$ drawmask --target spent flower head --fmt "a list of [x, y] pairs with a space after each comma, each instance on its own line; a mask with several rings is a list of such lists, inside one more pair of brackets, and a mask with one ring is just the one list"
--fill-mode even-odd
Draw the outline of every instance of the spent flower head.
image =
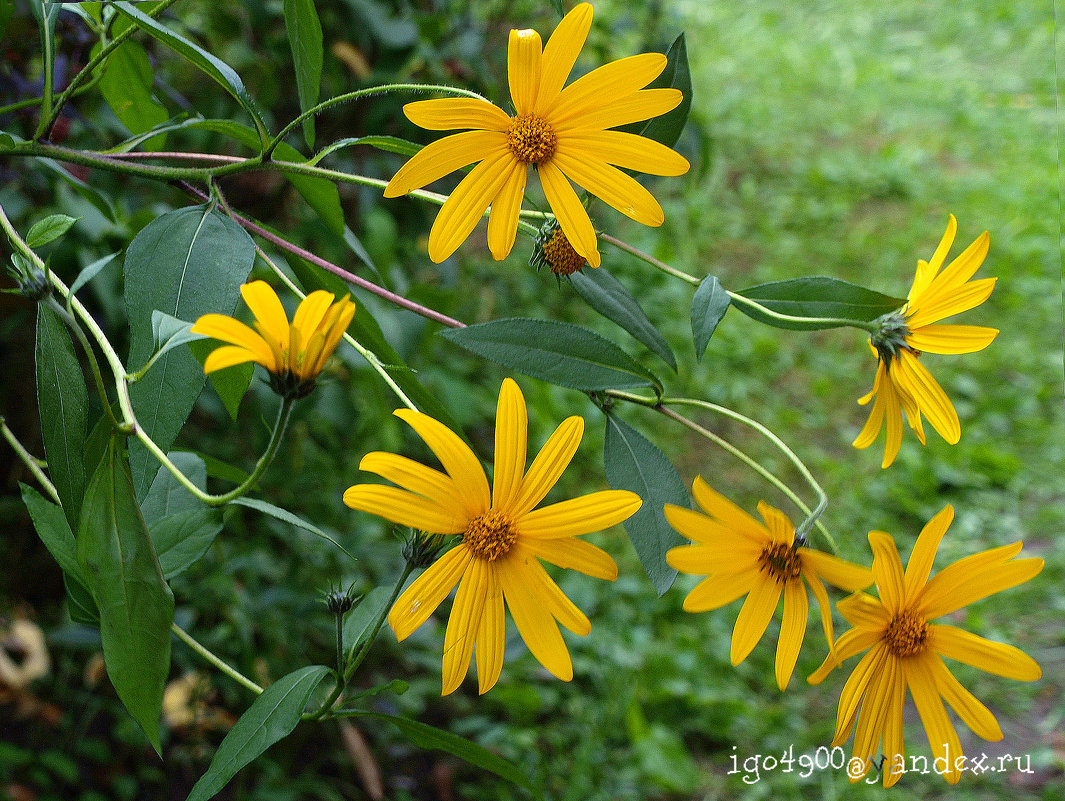
[[360, 484], [347, 488], [342, 499], [351, 508], [376, 514], [399, 524], [442, 535], [461, 535], [461, 540], [430, 566], [400, 595], [387, 618], [400, 642], [422, 625], [458, 584], [444, 639], [442, 694], [450, 694], [462, 683], [475, 648], [479, 693], [485, 693], [499, 680], [504, 655], [506, 606], [529, 650], [551, 674], [568, 682], [572, 677], [572, 663], [557, 623], [582, 636], [591, 632], [588, 618], [564, 595], [539, 560], [611, 581], [617, 577], [617, 565], [605, 551], [577, 537], [624, 521], [640, 508], [641, 498], [628, 491], [601, 491], [537, 508], [569, 464], [583, 435], [584, 420], [572, 415], [556, 429], [526, 471], [528, 410], [518, 385], [509, 378], [502, 382], [497, 405], [494, 476], [492, 488], [478, 459], [460, 437], [434, 418], [405, 408], [394, 412], [417, 432], [441, 462], [443, 472], [395, 454], [374, 451], [363, 458], [359, 469], [374, 473], [400, 486]]
[[595, 230], [570, 180], [621, 212], [644, 225], [659, 226], [664, 220], [663, 210], [651, 193], [623, 170], [670, 176], [682, 175], [690, 168], [687, 160], [669, 148], [646, 137], [611, 129], [664, 114], [682, 102], [682, 92], [673, 88], [643, 89], [667, 67], [665, 55], [648, 53], [611, 62], [564, 86], [588, 35], [594, 13], [590, 4], [580, 3], [563, 18], [545, 46], [534, 30], [511, 30], [508, 51], [508, 77], [515, 112], [513, 116], [483, 99], [453, 98], [419, 101], [404, 105], [404, 113], [415, 124], [429, 130], [467, 129], [429, 144], [407, 162], [388, 183], [384, 197], [398, 197], [475, 162], [481, 162], [461, 180], [439, 212], [429, 235], [429, 256], [434, 262], [444, 261], [467, 239], [490, 205], [487, 240], [494, 259], [503, 260], [512, 250], [530, 165], [535, 167], [548, 202], [573, 248], [595, 268], [600, 265]]

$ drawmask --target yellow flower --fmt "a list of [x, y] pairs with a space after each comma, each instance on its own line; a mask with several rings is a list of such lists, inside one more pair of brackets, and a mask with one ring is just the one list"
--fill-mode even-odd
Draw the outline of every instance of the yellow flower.
[[597, 268], [600, 263], [595, 231], [570, 179], [632, 219], [650, 226], [662, 225], [664, 214], [656, 199], [634, 179], [615, 167], [666, 176], [683, 175], [691, 166], [682, 156], [649, 138], [610, 129], [667, 113], [682, 101], [682, 93], [675, 89], [643, 89], [667, 66], [664, 54], [643, 54], [611, 62], [563, 87], [590, 30], [593, 12], [589, 3], [581, 3], [565, 16], [543, 48], [539, 34], [532, 30], [512, 30], [509, 37], [508, 70], [514, 117], [487, 101], [467, 98], [439, 99], [409, 103], [403, 111], [414, 124], [429, 130], [469, 129], [429, 144], [404, 165], [385, 188], [384, 197], [398, 197], [475, 162], [480, 162], [457, 186], [439, 212], [429, 235], [429, 256], [436, 263], [448, 258], [473, 230], [490, 204], [487, 240], [494, 259], [505, 259], [513, 246], [530, 164], [536, 167], [548, 203], [576, 251]]
[[746, 659], [765, 632], [783, 594], [783, 616], [776, 652], [775, 671], [779, 689], [787, 688], [804, 637], [808, 616], [808, 602], [804, 581], [810, 585], [820, 609], [826, 639], [830, 645], [833, 639], [831, 609], [822, 579], [851, 592], [871, 585], [873, 578], [869, 569], [806, 547], [802, 539], [796, 540], [793, 525], [784, 513], [761, 501], [757, 506], [765, 524], [760, 523], [697, 477], [693, 485], [693, 495], [707, 515], [667, 503], [663, 509], [669, 524], [695, 544], [670, 549], [666, 562], [683, 573], [707, 575], [686, 597], [682, 607], [691, 613], [716, 609], [747, 595], [734, 627], [730, 659], [734, 666]]
[[990, 235], [985, 231], [959, 256], [940, 272], [957, 230], [956, 218], [951, 214], [946, 231], [930, 262], [920, 260], [907, 303], [900, 312], [884, 317], [880, 331], [871, 338], [870, 346], [879, 363], [872, 391], [857, 401], [863, 405], [873, 402], [870, 415], [863, 429], [853, 443], [856, 448], [867, 448], [876, 438], [886, 419], [887, 433], [882, 467], [886, 468], [894, 461], [902, 440], [902, 410], [921, 444], [925, 443], [921, 414], [925, 415], [935, 430], [951, 445], [960, 440], [960, 424], [956, 411], [944, 391], [919, 360], [920, 353], [956, 354], [980, 351], [991, 343], [999, 331], [994, 328], [964, 325], [937, 325], [938, 321], [978, 306], [990, 296], [997, 278], [969, 281], [981, 265], [988, 252]]
[[855, 782], [867, 773], [878, 744], [882, 742], [884, 786], [892, 786], [904, 773], [903, 712], [905, 693], [909, 688], [935, 756], [936, 769], [951, 783], [957, 783], [964, 768], [964, 759], [958, 736], [944, 709], [943, 700], [978, 736], [995, 742], [1004, 736], [991, 712], [959, 683], [942, 660], [944, 656], [1008, 678], [1031, 681], [1041, 677], [1039, 665], [1017, 648], [988, 640], [951, 625], [930, 622], [992, 594], [1028, 581], [1044, 567], [1042, 558], [1014, 560], [1023, 545], [1019, 542], [981, 552], [956, 561], [928, 579], [939, 544], [953, 518], [954, 509], [948, 505], [922, 529], [904, 572], [895, 543], [887, 533], [875, 531], [868, 534], [874, 555], [872, 568], [880, 598], [859, 592], [836, 605], [853, 628], [839, 638], [824, 663], [808, 680], [815, 685], [844, 660], [868, 649], [841, 691], [833, 748], [846, 742], [857, 719], [851, 764], [847, 772]]
[[550, 673], [568, 682], [572, 677], [572, 662], [555, 620], [581, 637], [591, 632], [589, 620], [561, 591], [538, 560], [604, 579], [616, 580], [617, 566], [605, 551], [576, 537], [623, 522], [640, 508], [641, 498], [628, 491], [602, 491], [535, 509], [569, 465], [583, 434], [584, 420], [572, 415], [559, 426], [525, 472], [527, 452], [527, 412], [523, 395], [515, 382], [505, 378], [499, 394], [496, 421], [494, 479], [492, 491], [479, 460], [462, 439], [434, 418], [404, 408], [394, 413], [412, 427], [440, 460], [445, 473], [393, 453], [373, 452], [364, 456], [359, 469], [378, 474], [400, 486], [354, 485], [344, 492], [344, 503], [352, 508], [373, 513], [399, 524], [441, 535], [461, 534], [462, 539], [422, 573], [397, 600], [387, 618], [399, 641], [416, 631], [459, 583], [444, 638], [442, 694], [454, 692], [466, 675], [475, 645], [479, 692], [484, 693], [496, 683], [502, 668], [505, 634], [504, 601], [528, 649]]
[[190, 331], [230, 343], [213, 351], [205, 361], [204, 370], [209, 373], [249, 361], [262, 365], [271, 373], [271, 386], [283, 396], [302, 397], [309, 393], [325, 364], [336, 348], [355, 312], [355, 303], [347, 296], [334, 304], [334, 294], [323, 291], [312, 292], [299, 304], [291, 324], [277, 294], [270, 285], [262, 281], [255, 281], [241, 286], [241, 294], [255, 317], [255, 330], [230, 316], [208, 313], [197, 320]]

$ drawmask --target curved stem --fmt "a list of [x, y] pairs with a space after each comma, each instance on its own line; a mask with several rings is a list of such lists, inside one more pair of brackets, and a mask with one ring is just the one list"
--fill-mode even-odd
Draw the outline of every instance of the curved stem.
[[393, 92], [431, 92], [435, 91], [455, 94], [489, 102], [482, 96], [469, 90], [441, 85], [397, 83], [399, 84], [388, 84], [352, 91], [321, 102], [297, 116], [288, 124], [270, 141], [262, 152], [262, 156], [268, 159], [276, 147], [288, 134], [305, 120], [333, 106], [363, 98]]
[[0, 433], [13, 449], [24, 464], [30, 471], [57, 505], [61, 505], [61, 501], [54, 485], [42, 469], [39, 461], [28, 452], [8, 426], [4, 418], [0, 415]]
[[674, 268], [631, 245], [608, 234], [600, 233], [599, 238], [640, 259], [663, 272], [686, 282], [697, 287], [703, 280]]
[[262, 694], [265, 689], [227, 664], [176, 624], [172, 622], [171, 631], [207, 662], [232, 679], [257, 695]]

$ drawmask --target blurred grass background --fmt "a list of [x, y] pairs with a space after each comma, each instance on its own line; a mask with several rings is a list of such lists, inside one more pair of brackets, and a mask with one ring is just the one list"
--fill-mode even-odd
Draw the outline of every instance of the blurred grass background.
[[[890, 531], [905, 557], [924, 522], [949, 502], [958, 512], [936, 564], [1018, 539], [1048, 563], [1039, 578], [958, 614], [958, 625], [1026, 649], [1045, 669], [1042, 681], [1024, 685], [959, 666], [955, 675], [996, 713], [1006, 738], [987, 744], [959, 726], [967, 753], [1029, 755], [1031, 771], [966, 776], [955, 789], [936, 776], [907, 776], [890, 793], [893, 798], [1060, 798], [1065, 792], [1063, 582], [1065, 515], [1061, 278], [1057, 204], [1053, 19], [1049, 3], [987, 1], [948, 8], [917, 2], [706, 3], [688, 0], [639, 4], [596, 2], [596, 23], [577, 71], [642, 50], [660, 50], [685, 30], [696, 100], [679, 148], [694, 164], [688, 177], [650, 182], [667, 212], [662, 230], [643, 229], [599, 204], [600, 226], [693, 275], [715, 274], [730, 289], [801, 275], [832, 275], [894, 295], [906, 294], [917, 259], [931, 256], [951, 212], [960, 220], [955, 254], [987, 228], [992, 249], [979, 275], [1000, 278], [992, 298], [960, 321], [1001, 328], [998, 339], [981, 354], [923, 359], [956, 405], [962, 421], [962, 443], [949, 447], [932, 432], [925, 448], [907, 431], [898, 461], [881, 471], [882, 440], [865, 452], [849, 446], [868, 413], [854, 401], [871, 387], [874, 363], [856, 329], [804, 334], [769, 330], [730, 310], [698, 364], [690, 342], [690, 288], [605, 245], [604, 264], [635, 293], [679, 355], [679, 376], [642, 354], [670, 391], [731, 406], [777, 430], [806, 463], [831, 496], [824, 520], [849, 558], [868, 562], [867, 531]], [[568, 685], [549, 678], [525, 650], [512, 626], [501, 683], [480, 699], [472, 682], [449, 698], [439, 698], [443, 612], [400, 647], [386, 631], [360, 676], [366, 686], [399, 677], [410, 683], [406, 694], [382, 694], [376, 704], [476, 739], [522, 766], [551, 799], [882, 798], [880, 787], [850, 786], [840, 771], [744, 771], [744, 759], [812, 752], [831, 741], [837, 697], [852, 663], [815, 689], [803, 681], [825, 654], [815, 618], [789, 690], [777, 691], [772, 669], [776, 624], [745, 664], [732, 669], [726, 653], [738, 606], [690, 616], [679, 605], [696, 579], [685, 577], [658, 599], [620, 528], [590, 538], [616, 555], [622, 575], [612, 586], [578, 575], [562, 575], [561, 586], [594, 622], [589, 638], [568, 637], [576, 677]], [[332, 584], [389, 584], [400, 569], [399, 548], [386, 527], [339, 504], [363, 454], [378, 448], [425, 454], [390, 413], [395, 401], [350, 352], [298, 412], [286, 445], [261, 494], [333, 532], [361, 557], [354, 565], [312, 536], [259, 517], [234, 513], [208, 557], [174, 581], [179, 623], [258, 681], [331, 657], [331, 624], [319, 597]], [[165, 763], [157, 763], [94, 666], [99, 636], [65, 618], [60, 572], [35, 537], [17, 499], [17, 480], [30, 481], [4, 451], [1, 560], [11, 567], [0, 586], [0, 612], [31, 615], [47, 630], [55, 668], [20, 705], [0, 706], [0, 784], [29, 789], [37, 799], [182, 799], [213, 753], [226, 719], [248, 705], [247, 693], [220, 676], [194, 692], [198, 716], [168, 731]], [[320, 4], [327, 49], [323, 96], [398, 77], [469, 84], [496, 101], [505, 101], [505, 36], [511, 26], [549, 31], [557, 22], [546, 2], [399, 3], [347, 0]], [[468, 322], [514, 315], [567, 319], [595, 328], [637, 355], [641, 347], [590, 311], [567, 285], [527, 268], [521, 241], [505, 264], [490, 261], [482, 228], [443, 266], [428, 262], [423, 245], [435, 208], [342, 186], [348, 221], [392, 287]], [[120, 220], [112, 225], [68, 191], [7, 161], [0, 200], [26, 227], [48, 208], [84, 217], [52, 256], [61, 273], [124, 244], [157, 213], [187, 201], [174, 189], [95, 174], [92, 181], [117, 198]], [[279, 2], [212, 4], [188, 0], [174, 7], [183, 24], [235, 68], [279, 124], [296, 114]], [[302, 729], [243, 772], [220, 797], [263, 800], [367, 798], [352, 741], [331, 724]], [[463, 425], [483, 456], [490, 454], [495, 395], [504, 372], [440, 341], [424, 320], [360, 299], [373, 307], [391, 341]], [[522, 799], [522, 792], [439, 753], [419, 752], [387, 730], [363, 730], [391, 799]], [[664, 450], [689, 485], [696, 473], [749, 510], [763, 497], [798, 517], [785, 500], [730, 456], [641, 409], [619, 412]], [[552, 498], [604, 488], [601, 415], [583, 395], [518, 377], [530, 405], [532, 449], [569, 413], [587, 417], [586, 442]], [[256, 175], [223, 182], [230, 201], [350, 268], [354, 258], [273, 175]], [[208, 390], [180, 442], [245, 466], [254, 460], [275, 401], [256, 385], [235, 425]], [[319, 118], [319, 144], [373, 130], [428, 141], [389, 98]], [[192, 101], [205, 114], [233, 114], [219, 92], [200, 93], [187, 65], [149, 44], [157, 65], [157, 94], [176, 112]], [[8, 304], [0, 324], [5, 375], [24, 376], [32, 346], [32, 309]], [[89, 147], [122, 139], [122, 129], [99, 100], [87, 95], [69, 121], [71, 142]], [[698, 419], [803, 488], [780, 455], [746, 429], [701, 415]], [[32, 397], [13, 379], [0, 396], [3, 413], [35, 449]], [[118, 271], [92, 284], [96, 311], [117, 333], [123, 320]], [[34, 33], [11, 25], [6, 76], [33, 75]], [[388, 157], [345, 152], [337, 166], [387, 177], [400, 163]], [[907, 715], [908, 754], [928, 753], [923, 727]], [[202, 667], [181, 645], [174, 647], [174, 678]], [[171, 146], [218, 150], [229, 146], [186, 135]], [[78, 40], [77, 22], [60, 22], [68, 49]], [[28, 123], [25, 116], [0, 118], [5, 131]]]

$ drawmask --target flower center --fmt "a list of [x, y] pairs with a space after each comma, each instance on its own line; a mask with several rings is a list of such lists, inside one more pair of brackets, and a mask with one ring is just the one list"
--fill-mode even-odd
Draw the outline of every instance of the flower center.
[[801, 573], [801, 559], [793, 547], [780, 543], [765, 546], [759, 558], [759, 563], [762, 571], [781, 583], [798, 578]]
[[911, 611], [903, 611], [892, 619], [887, 628], [884, 636], [884, 640], [887, 646], [896, 656], [907, 657], [916, 655], [924, 651], [928, 643], [929, 627], [925, 618]]
[[549, 240], [544, 243], [542, 247], [544, 257], [548, 263], [552, 272], [557, 275], [570, 275], [580, 270], [587, 264], [587, 260], [575, 251], [560, 227], [556, 227]]
[[517, 535], [512, 526], [510, 518], [501, 512], [490, 511], [470, 521], [463, 535], [463, 541], [475, 557], [488, 561], [493, 561], [509, 551], [517, 539]]
[[539, 164], [549, 159], [555, 151], [557, 144], [557, 137], [547, 121], [536, 115], [519, 115], [513, 119], [507, 133], [507, 145], [521, 163]]

